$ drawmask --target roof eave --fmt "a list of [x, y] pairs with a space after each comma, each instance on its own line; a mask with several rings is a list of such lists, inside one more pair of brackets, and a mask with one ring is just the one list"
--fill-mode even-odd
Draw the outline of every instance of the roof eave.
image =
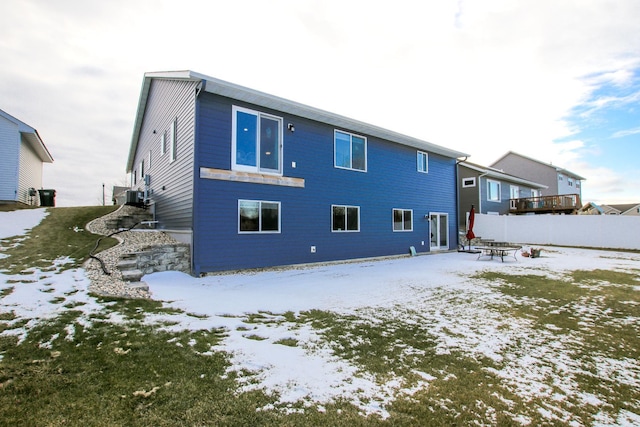
[[176, 71], [149, 72], [144, 75], [131, 142], [126, 172], [130, 173], [133, 169], [136, 151], [148, 98], [150, 86], [153, 79], [177, 79], [182, 80], [205, 81], [204, 91], [291, 114], [330, 124], [343, 129], [358, 132], [454, 159], [471, 156], [469, 154], [457, 151], [359, 121], [272, 95], [188, 70]]
[[43, 163], [53, 163], [53, 158], [47, 148], [44, 144], [37, 131], [34, 128], [33, 132], [21, 132], [21, 136], [22, 134]]
[[467, 163], [469, 162], [461, 162], [460, 165], [476, 171], [486, 176], [500, 179], [520, 184], [526, 185], [533, 188], [546, 189], [550, 188], [546, 185], [527, 180], [523, 178], [518, 177], [494, 170], [490, 168], [485, 168], [478, 165]]
[[408, 146], [455, 159], [471, 156], [469, 154], [450, 149], [373, 125], [313, 107], [262, 92], [201, 74], [192, 72], [189, 77], [198, 78], [206, 81], [204, 89], [207, 92], [231, 98], [306, 118], [328, 124], [351, 131], [358, 132]]

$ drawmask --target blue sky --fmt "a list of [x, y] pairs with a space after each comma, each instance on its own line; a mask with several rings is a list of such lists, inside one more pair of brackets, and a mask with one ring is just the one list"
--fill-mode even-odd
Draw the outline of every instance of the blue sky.
[[[566, 119], [576, 133], [566, 138], [560, 138], [557, 142], [565, 142], [571, 140], [581, 140], [584, 145], [580, 151], [582, 163], [615, 171], [619, 174], [619, 179], [628, 179], [630, 183], [638, 183], [640, 148], [640, 70], [636, 68], [626, 75], [614, 80], [607, 79], [604, 83], [598, 85], [584, 102], [574, 107]], [[614, 201], [618, 199], [637, 202], [637, 192], [629, 186], [610, 177], [603, 176], [598, 184], [606, 198]], [[599, 76], [592, 76], [597, 81]]]
[[640, 202], [639, 144], [640, 64], [640, 3], [636, 0], [518, 0], [397, 0], [393, 2], [373, 0], [180, 0], [55, 0], [7, 0], [0, 2], [0, 108], [37, 129], [56, 161], [44, 167], [44, 187], [56, 189], [59, 206], [100, 204], [103, 182], [107, 188], [127, 182], [125, 169], [142, 79], [145, 72], [188, 69], [323, 109], [471, 154], [470, 161], [487, 166], [510, 150], [561, 166], [587, 178], [582, 188], [584, 201], [609, 202]]

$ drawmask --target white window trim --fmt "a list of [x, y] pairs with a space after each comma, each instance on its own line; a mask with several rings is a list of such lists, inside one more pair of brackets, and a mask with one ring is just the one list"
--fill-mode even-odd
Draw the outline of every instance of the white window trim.
[[[263, 174], [277, 175], [282, 176], [283, 174], [283, 153], [284, 149], [283, 138], [283, 118], [259, 111], [233, 105], [232, 108], [232, 154], [232, 160], [231, 169], [236, 171], [245, 172], [253, 172]], [[256, 147], [256, 166], [239, 165], [236, 163], [237, 155], [237, 139], [237, 113], [242, 112], [257, 116], [258, 120], [263, 117], [278, 121], [279, 125], [279, 136], [278, 147], [279, 149], [278, 170], [268, 169], [261, 169], [260, 164], [260, 147]]]
[[[429, 156], [427, 152], [419, 151], [418, 150], [416, 159], [417, 161], [417, 171], [421, 173], [428, 173], [429, 167]], [[419, 167], [420, 163], [420, 159], [423, 155], [425, 159], [424, 165], [425, 169], [426, 170], [421, 170]]]
[[164, 155], [166, 151], [166, 132], [162, 132], [161, 136], [160, 137], [160, 156]]
[[[361, 217], [360, 206], [346, 205], [339, 205], [335, 204], [331, 206], [331, 229], [332, 233], [356, 233], [360, 232], [361, 228]], [[347, 223], [347, 219], [346, 217], [348, 208], [356, 208], [358, 212], [358, 230], [350, 230], [346, 229], [342, 230], [334, 230], [333, 215], [333, 211], [334, 207], [340, 207], [345, 208], [345, 227]]]
[[170, 163], [174, 162], [177, 158], [177, 136], [176, 132], [177, 124], [176, 126], [177, 118], [171, 123], [169, 134], [169, 151], [170, 157], [169, 161]]
[[[409, 209], [393, 208], [392, 211], [392, 228], [393, 232], [413, 232], [413, 223], [414, 219], [413, 210]], [[401, 211], [403, 216], [402, 226], [403, 228], [399, 230], [395, 230], [395, 212], [397, 211]], [[404, 226], [404, 216], [405, 212], [411, 212], [411, 228], [409, 229], [405, 229]]]
[[[466, 178], [462, 178], [462, 187], [464, 188], [468, 188], [475, 187], [476, 185], [476, 177], [470, 177]], [[472, 181], [469, 184], [465, 183], [465, 181]]]
[[[237, 228], [238, 234], [281, 234], [281, 202], [275, 201], [260, 200], [244, 199], [239, 199], [237, 209]], [[259, 216], [259, 230], [255, 231], [240, 231], [240, 206], [242, 202], [248, 202], [259, 203], [259, 209], [258, 207]], [[260, 230], [262, 227], [262, 203], [268, 203], [277, 204], [278, 208], [278, 230], [270, 230], [264, 231]]]
[[142, 159], [139, 164], [139, 174], [138, 178], [142, 181], [144, 178], [145, 172], [144, 159]]
[[[366, 173], [368, 169], [368, 140], [365, 136], [338, 129], [334, 129], [334, 167], [338, 169], [348, 170], [353, 171]], [[336, 135], [338, 132], [351, 136], [350, 143], [350, 159], [351, 167], [338, 166], [336, 163]], [[353, 168], [353, 143], [352, 139], [354, 136], [360, 138], [364, 139], [364, 169]]]
[[[519, 199], [520, 197], [520, 187], [515, 185], [510, 185], [510, 190], [509, 188], [510, 194], [510, 199]], [[515, 193], [515, 198], [514, 195], [514, 191]]]
[[[491, 202], [495, 202], [497, 203], [501, 202], [501, 190], [502, 192], [501, 186], [501, 182], [499, 181], [491, 180], [487, 179], [487, 201]], [[498, 198], [496, 199], [491, 199], [490, 196], [490, 183], [496, 183], [498, 186], [498, 195], [497, 193]]]

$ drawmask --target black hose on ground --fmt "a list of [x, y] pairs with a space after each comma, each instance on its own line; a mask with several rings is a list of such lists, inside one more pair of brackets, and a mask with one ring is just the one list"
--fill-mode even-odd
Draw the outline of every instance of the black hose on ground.
[[134, 229], [137, 226], [141, 224], [146, 221], [142, 221], [135, 224], [131, 227], [127, 229], [122, 229], [105, 236], [100, 237], [97, 241], [93, 249], [89, 253], [89, 257], [98, 261], [104, 274], [111, 275], [111, 273], [107, 269], [103, 260], [97, 257], [94, 253], [98, 248], [101, 241], [106, 237], [111, 237], [117, 234]]

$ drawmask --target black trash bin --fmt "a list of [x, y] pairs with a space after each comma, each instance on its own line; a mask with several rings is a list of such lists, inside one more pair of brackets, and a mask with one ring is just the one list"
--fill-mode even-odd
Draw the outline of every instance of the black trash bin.
[[56, 191], [53, 189], [40, 189], [42, 190], [38, 190], [40, 199], [40, 205], [44, 207], [54, 207], [55, 205], [55, 197]]

